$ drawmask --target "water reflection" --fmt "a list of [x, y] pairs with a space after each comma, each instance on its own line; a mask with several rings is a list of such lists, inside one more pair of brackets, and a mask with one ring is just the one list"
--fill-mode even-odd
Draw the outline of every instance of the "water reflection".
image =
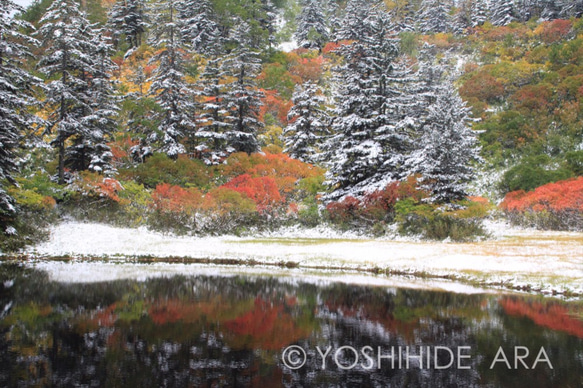
[[[0, 386], [121, 386], [215, 387], [230, 386], [253, 387], [305, 386], [486, 387], [574, 387], [583, 385], [583, 334], [582, 305], [532, 297], [475, 295], [337, 284], [317, 285], [272, 278], [180, 276], [139, 281], [130, 280], [95, 284], [63, 284], [49, 281], [45, 273], [4, 264], [0, 266]], [[297, 345], [306, 352], [305, 366], [291, 370], [282, 362], [282, 352], [288, 345]], [[532, 369], [541, 347], [546, 355]], [[529, 350], [529, 355], [515, 361], [514, 354], [516, 346], [521, 357]], [[405, 367], [406, 349], [409, 353], [409, 369]], [[501, 358], [500, 347], [509, 364]], [[387, 358], [393, 350], [393, 360]]]

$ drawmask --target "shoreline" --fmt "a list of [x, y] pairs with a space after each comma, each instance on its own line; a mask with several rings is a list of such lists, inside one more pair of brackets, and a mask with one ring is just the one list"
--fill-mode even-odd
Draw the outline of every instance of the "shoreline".
[[[496, 239], [470, 243], [428, 242], [361, 238], [309, 230], [253, 237], [222, 236], [218, 237], [187, 237], [161, 234], [144, 229], [120, 228], [102, 224], [73, 222], [64, 222], [52, 228], [49, 240], [28, 249], [20, 255], [21, 260], [34, 261], [45, 259], [56, 262], [61, 261], [70, 263], [98, 261], [134, 264], [154, 264], [158, 263], [257, 268], [316, 271], [352, 271], [359, 274], [412, 277], [422, 279], [451, 281], [472, 286], [532, 292], [547, 295], [560, 295], [566, 297], [583, 297], [583, 233], [565, 232], [548, 232], [507, 228], [496, 224]], [[2, 255], [6, 260], [11, 255]]]
[[[304, 271], [328, 276], [361, 275], [380, 277], [384, 280], [394, 278], [408, 279], [410, 284], [419, 281], [436, 281], [442, 283], [432, 284], [428, 287], [421, 285], [417, 288], [426, 288], [459, 293], [457, 285], [469, 287], [464, 291], [478, 291], [486, 293], [497, 292], [518, 292], [568, 298], [583, 299], [583, 292], [566, 290], [559, 291], [552, 288], [543, 288], [533, 283], [524, 283], [514, 284], [511, 279], [491, 280], [460, 274], [440, 274], [429, 271], [403, 270], [390, 268], [370, 267], [305, 265], [293, 261], [283, 262], [263, 262], [252, 259], [243, 260], [218, 258], [166, 257], [139, 256], [122, 258], [118, 257], [93, 257], [73, 256], [51, 257], [17, 256], [0, 256], [0, 262], [11, 261], [28, 264], [32, 264], [33, 268], [45, 270], [53, 263], [76, 265], [88, 263], [98, 265], [136, 265], [141, 266], [157, 264], [174, 265], [182, 265], [182, 267], [173, 269], [167, 266], [167, 272], [159, 273], [147, 271], [148, 277], [171, 275], [181, 275], [185, 266], [202, 266], [197, 268], [212, 270], [225, 269], [227, 275], [239, 274], [253, 276], [290, 276], [294, 274], [280, 271], [295, 270]], [[100, 282], [105, 280], [79, 279], [75, 281], [66, 280], [63, 282], [80, 283], [87, 283]], [[357, 285], [384, 285], [371, 282], [363, 277], [361, 282], [353, 282]], [[453, 287], [443, 287], [444, 282], [449, 282]], [[109, 280], [121, 280], [127, 277], [121, 276]], [[143, 273], [138, 272], [137, 278], [144, 278]], [[346, 280], [338, 279], [337, 281], [346, 282]], [[240, 268], [246, 270], [239, 273]], [[218, 272], [221, 276], [226, 273]], [[63, 281], [55, 278], [54, 281]], [[126, 278], [135, 277], [130, 275]]]

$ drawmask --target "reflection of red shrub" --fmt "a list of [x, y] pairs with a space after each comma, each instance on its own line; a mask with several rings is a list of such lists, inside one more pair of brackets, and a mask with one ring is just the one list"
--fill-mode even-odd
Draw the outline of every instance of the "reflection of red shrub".
[[224, 326], [230, 334], [236, 336], [230, 341], [237, 347], [250, 346], [259, 347], [266, 349], [279, 350], [289, 344], [308, 335], [309, 331], [298, 327], [291, 316], [285, 312], [283, 304], [276, 304], [257, 298], [253, 310], [246, 313], [233, 320], [225, 322]]
[[565, 332], [576, 337], [583, 338], [583, 321], [570, 316], [568, 308], [557, 303], [550, 303], [530, 302], [519, 299], [509, 298], [504, 298], [499, 303], [508, 315], [528, 317], [538, 325], [555, 330]]

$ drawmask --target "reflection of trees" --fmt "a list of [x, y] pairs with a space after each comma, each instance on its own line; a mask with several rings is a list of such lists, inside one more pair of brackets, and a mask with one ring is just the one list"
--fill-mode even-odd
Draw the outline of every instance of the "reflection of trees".
[[[541, 324], [540, 318], [558, 318], [557, 306], [519, 297], [498, 300], [494, 297], [331, 284], [324, 286], [283, 282], [273, 278], [174, 277], [137, 281], [120, 281], [98, 284], [61, 284], [50, 282], [44, 274], [34, 271], [23, 276], [11, 275], [15, 280], [13, 288], [0, 289], [0, 306], [13, 303], [7, 315], [0, 323], [0, 386], [26, 385], [165, 386], [412, 386], [450, 387], [464, 386], [576, 386], [583, 373], [581, 340], [560, 332], [561, 327]], [[366, 345], [386, 349], [409, 346], [416, 351], [419, 346], [472, 346], [471, 370], [391, 369], [388, 360], [382, 369], [365, 370], [361, 367], [346, 371], [340, 369], [328, 358], [327, 369], [323, 370], [315, 348], [350, 346], [359, 349]], [[509, 371], [504, 368], [488, 369], [499, 346], [511, 348], [515, 345], [529, 346], [534, 353], [544, 345], [555, 364], [555, 372], [542, 368], [535, 371]], [[288, 370], [280, 361], [281, 350], [292, 343], [298, 344], [308, 351], [307, 365], [296, 371]], [[352, 361], [347, 354], [346, 365]]]

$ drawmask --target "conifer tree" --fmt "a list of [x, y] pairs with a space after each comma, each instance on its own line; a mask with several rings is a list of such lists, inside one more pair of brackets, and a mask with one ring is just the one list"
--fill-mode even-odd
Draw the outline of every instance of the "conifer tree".
[[284, 130], [282, 135], [284, 140], [285, 147], [284, 152], [288, 153], [291, 157], [312, 164], [317, 161], [320, 150], [320, 144], [328, 132], [328, 127], [330, 119], [324, 107], [325, 99], [320, 88], [315, 84], [311, 82], [307, 82], [302, 85], [296, 86], [292, 99], [293, 105], [288, 114], [288, 119], [290, 123]]
[[344, 47], [341, 52], [344, 56], [346, 63], [337, 69], [335, 98], [337, 105], [332, 126], [333, 134], [326, 144], [326, 160], [330, 160], [325, 182], [333, 191], [325, 196], [325, 200], [336, 200], [348, 195], [357, 196], [382, 187], [397, 177], [409, 140], [408, 131], [415, 121], [410, 117], [414, 112], [413, 95], [407, 91], [413, 81], [409, 70], [398, 58], [399, 41], [390, 35], [393, 28], [385, 12], [375, 11], [366, 21], [365, 31], [371, 31], [359, 41]]
[[340, 12], [340, 8], [335, 0], [326, 0], [322, 2], [323, 6], [324, 14], [326, 22], [326, 26], [328, 33], [328, 38], [336, 37], [341, 25]]
[[467, 28], [471, 27], [471, 4], [467, 1], [459, 3], [456, 14], [452, 18], [451, 29], [454, 34], [460, 35], [464, 33]]
[[515, 20], [514, 11], [514, 4], [513, 0], [491, 0], [491, 23], [496, 26], [504, 26], [510, 23]]
[[150, 42], [159, 52], [151, 59], [151, 63], [156, 63], [158, 67], [154, 70], [149, 91], [149, 95], [153, 97], [161, 109], [157, 117], [159, 123], [157, 133], [149, 136], [159, 143], [159, 150], [165, 153], [171, 158], [177, 158], [179, 154], [185, 153], [186, 149], [180, 141], [185, 137], [193, 137], [196, 130], [195, 116], [195, 93], [185, 78], [185, 55], [188, 51], [181, 34], [182, 27], [178, 18], [175, 0], [157, 2], [152, 8], [155, 16], [151, 25]]
[[461, 99], [451, 83], [446, 83], [441, 88], [439, 96], [435, 103], [429, 109], [429, 115], [423, 127], [423, 133], [419, 142], [419, 148], [411, 154], [408, 163], [414, 172], [421, 174], [419, 187], [430, 192], [430, 201], [434, 203], [451, 203], [467, 197], [467, 184], [473, 179], [475, 172], [472, 162], [480, 160], [479, 151], [476, 135], [471, 129], [470, 110]]
[[552, 20], [556, 19], [560, 16], [561, 12], [560, 1], [556, 0], [538, 0], [541, 8], [541, 13], [540, 17], [544, 20]]
[[106, 175], [112, 175], [116, 172], [112, 163], [113, 155], [108, 144], [113, 138], [117, 125], [117, 117], [119, 109], [119, 101], [112, 80], [112, 73], [117, 67], [110, 58], [112, 51], [112, 46], [103, 34], [95, 31], [93, 43], [94, 51], [91, 53], [95, 61], [94, 72], [91, 77], [89, 93], [91, 113], [86, 119], [88, 130], [87, 140], [91, 148], [88, 169]]
[[294, 36], [300, 47], [321, 49], [323, 46], [329, 39], [325, 16], [320, 3], [315, 0], [302, 0], [302, 9], [297, 18], [297, 29]]
[[227, 111], [224, 121], [229, 124], [228, 135], [228, 142], [233, 151], [251, 153], [259, 151], [259, 144], [257, 139], [258, 131], [263, 128], [263, 124], [259, 119], [259, 110], [263, 93], [259, 91], [255, 80], [261, 69], [261, 62], [257, 52], [248, 48], [252, 41], [249, 24], [241, 21], [235, 31], [235, 35], [240, 37], [240, 45], [222, 62], [221, 71], [227, 79], [231, 81], [224, 84], [225, 91], [224, 100]]
[[417, 25], [418, 30], [424, 33], [441, 33], [451, 31], [451, 19], [449, 14], [452, 6], [448, 0], [423, 0], [420, 7]]
[[488, 0], [473, 0], [471, 4], [471, 26], [476, 27], [482, 25], [489, 20], [490, 6]]
[[17, 148], [22, 134], [27, 132], [32, 125], [39, 124], [39, 120], [28, 111], [30, 107], [38, 105], [33, 93], [33, 87], [40, 84], [40, 80], [25, 70], [24, 61], [32, 56], [27, 45], [38, 45], [37, 41], [22, 33], [21, 30], [33, 27], [26, 22], [12, 17], [12, 13], [24, 11], [21, 7], [9, 0], [0, 0], [0, 145], [0, 226], [5, 227], [5, 223], [16, 211], [13, 200], [6, 191], [5, 183], [14, 183], [13, 174], [17, 172]]
[[401, 32], [405, 31], [407, 32], [411, 32], [415, 30], [415, 21], [414, 17], [416, 13], [415, 10], [415, 4], [413, 1], [405, 0], [394, 1], [394, 6], [390, 12], [394, 25], [395, 23], [396, 31]]
[[112, 7], [108, 16], [108, 24], [113, 36], [117, 39], [123, 35], [130, 48], [138, 48], [142, 43], [142, 39], [147, 27], [147, 22], [146, 18], [147, 14], [145, 5], [143, 0], [118, 0]]
[[[94, 31], [91, 27], [84, 14], [80, 12], [78, 4], [72, 0], [56, 0], [47, 10], [46, 14], [40, 20], [41, 26], [37, 32], [42, 38], [45, 49], [44, 55], [39, 62], [39, 69], [51, 80], [47, 86], [47, 95], [44, 103], [49, 113], [48, 124], [46, 130], [47, 134], [54, 134], [54, 138], [51, 143], [58, 151], [58, 180], [61, 185], [65, 182], [65, 165], [69, 140], [73, 142], [75, 147], [82, 145], [90, 130], [87, 125], [87, 117], [93, 113], [94, 108], [91, 104], [92, 97], [90, 89], [91, 77], [95, 72], [95, 63], [92, 55]], [[69, 158], [69, 162], [75, 168], [83, 169], [87, 167], [85, 161], [91, 157], [85, 153], [79, 154], [72, 149], [73, 159]]]
[[579, 18], [583, 16], [583, 0], [562, 0], [559, 4], [559, 9], [561, 10], [560, 17], [566, 19], [571, 18], [569, 17]]
[[371, 0], [348, 0], [340, 27], [336, 34], [335, 39], [336, 41], [343, 40], [359, 40], [368, 34], [364, 21], [368, 19], [374, 7]]
[[220, 59], [216, 58], [208, 61], [202, 74], [197, 84], [198, 91], [203, 101], [200, 108], [201, 112], [199, 116], [199, 127], [197, 134], [199, 141], [197, 148], [200, 157], [207, 164], [220, 164], [228, 155], [228, 136], [230, 125], [227, 121], [228, 103], [226, 92], [221, 84], [223, 77], [220, 67]]
[[182, 29], [181, 34], [185, 44], [189, 45], [191, 49], [195, 52], [206, 55], [215, 55], [219, 54], [222, 48], [222, 40], [219, 23], [215, 20], [215, 15], [211, 3], [207, 0], [185, 0], [177, 4]]

